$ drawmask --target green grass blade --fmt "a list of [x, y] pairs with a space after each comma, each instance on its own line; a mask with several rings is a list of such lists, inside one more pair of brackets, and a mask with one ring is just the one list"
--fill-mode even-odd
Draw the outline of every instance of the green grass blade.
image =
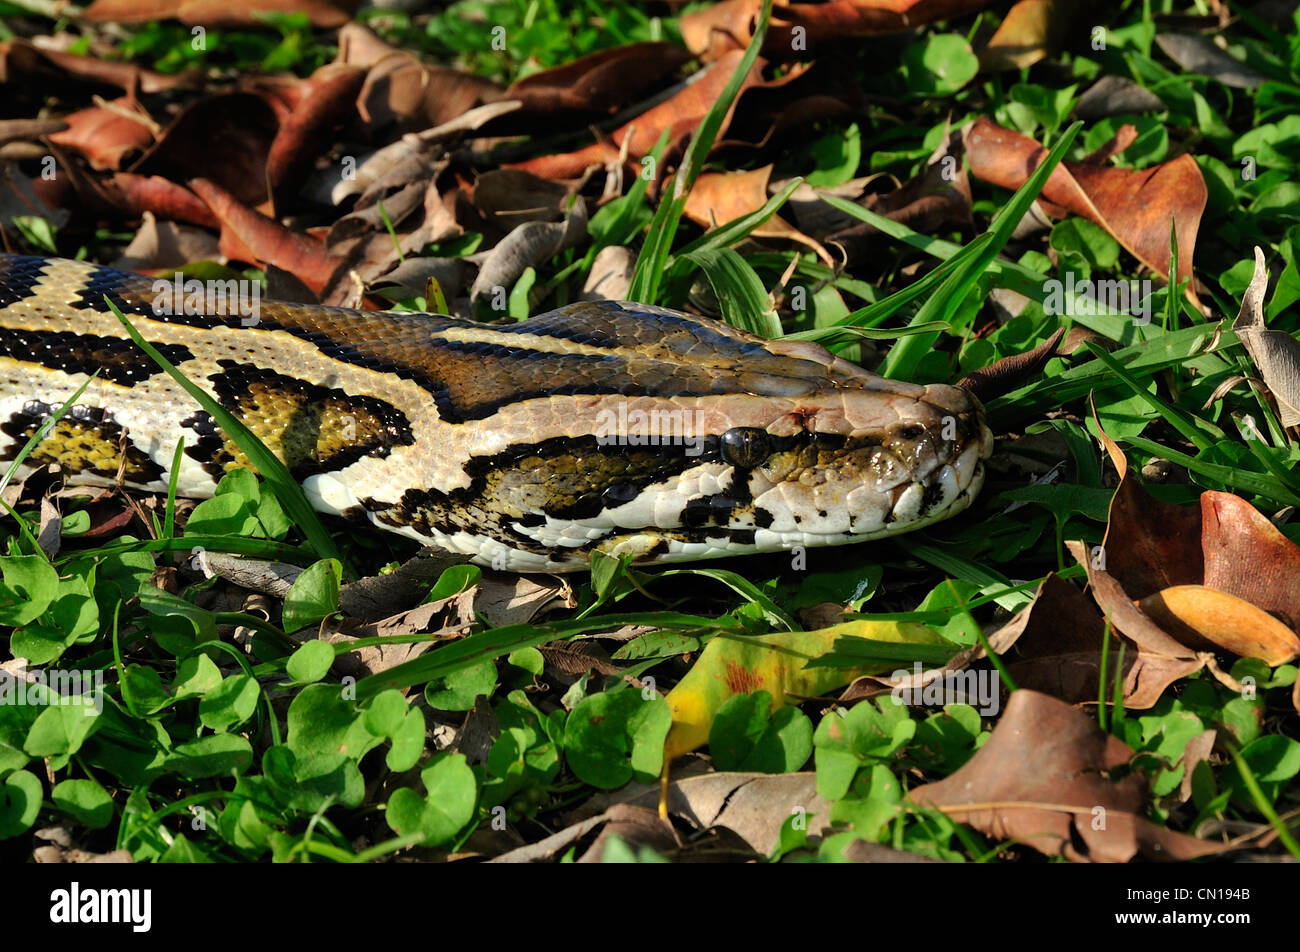
[[208, 413], [245, 454], [262, 475], [284, 510], [303, 532], [316, 557], [338, 559], [352, 579], [355, 573], [337, 550], [333, 540], [322, 524], [300, 485], [283, 464], [248, 428], [208, 394], [188, 379], [144, 338], [112, 301], [105, 297], [105, 302], [117, 317], [133, 341], [143, 350]]
[[773, 0], [764, 0], [753, 37], [745, 53], [717, 100], [704, 117], [691, 140], [682, 163], [675, 176], [672, 193], [662, 197], [636, 264], [629, 292], [629, 299], [652, 304], [656, 302], [670, 255], [671, 246], [684, 211], [687, 195], [701, 171], [724, 120], [739, 94], [742, 85], [757, 59], [768, 27]]
[[781, 332], [781, 322], [772, 307], [766, 290], [757, 274], [740, 255], [730, 248], [712, 248], [692, 252], [688, 258], [701, 267], [714, 291], [725, 322], [731, 325], [769, 339], [779, 336]]
[[[988, 231], [964, 250], [950, 275], [926, 301], [914, 316], [913, 324], [935, 320], [950, 323], [979, 278], [999, 254], [1076, 137], [1083, 124], [1076, 121], [1062, 136], [1034, 172], [995, 216]], [[938, 336], [928, 334], [905, 339], [889, 351], [879, 370], [883, 376], [906, 379], [912, 375], [923, 357], [933, 349]]]

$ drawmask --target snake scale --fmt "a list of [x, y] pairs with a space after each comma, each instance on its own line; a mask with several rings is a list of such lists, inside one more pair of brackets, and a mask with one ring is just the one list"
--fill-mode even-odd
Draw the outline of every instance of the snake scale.
[[[806, 342], [767, 341], [715, 321], [652, 306], [620, 302], [577, 303], [513, 324], [487, 324], [436, 315], [369, 311], [261, 301], [252, 320], [233, 306], [160, 307], [159, 284], [150, 278], [78, 261], [0, 254], [0, 470], [45, 426], [43, 435], [17, 476], [57, 463], [68, 482], [166, 492], [177, 440], [184, 439], [176, 491], [186, 497], [210, 497], [222, 475], [248, 461], [212, 420], [130, 337], [104, 301], [111, 300], [164, 356], [254, 432], [300, 480], [313, 506], [324, 512], [357, 518], [505, 571], [568, 571], [586, 568], [595, 550], [648, 563], [847, 543], [889, 536], [937, 522], [965, 508], [980, 488], [992, 442], [979, 402], [963, 388], [888, 381]], [[51, 427], [48, 420], [96, 370], [100, 372], [69, 411]]]

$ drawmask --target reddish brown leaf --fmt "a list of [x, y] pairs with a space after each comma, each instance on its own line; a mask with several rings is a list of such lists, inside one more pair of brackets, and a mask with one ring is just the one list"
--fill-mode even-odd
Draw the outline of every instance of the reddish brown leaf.
[[239, 203], [234, 196], [208, 180], [196, 179], [189, 183], [190, 188], [206, 203], [220, 222], [222, 252], [230, 258], [251, 263], [272, 265], [294, 275], [315, 293], [320, 294], [330, 283], [331, 277], [344, 261], [329, 254], [321, 241], [293, 231]]
[[148, 211], [161, 218], [215, 228], [219, 227], [219, 223], [206, 204], [187, 187], [158, 176], [146, 176], [127, 173], [119, 173], [102, 183], [101, 195], [117, 209], [130, 218], [136, 218]]
[[[1112, 168], [1095, 162], [1063, 162], [1054, 170], [1042, 192], [1042, 199], [1059, 207], [1048, 211], [1059, 214], [1063, 209], [1086, 218], [1106, 229], [1117, 241], [1145, 265], [1166, 278], [1170, 254], [1170, 220], [1175, 220], [1179, 251], [1179, 279], [1190, 279], [1198, 228], [1209, 195], [1202, 174], [1191, 155], [1183, 155], [1146, 170]], [[973, 175], [1011, 190], [1021, 187], [1048, 152], [1036, 142], [982, 117], [966, 130], [966, 146]], [[1201, 307], [1190, 283], [1187, 294], [1192, 303]]]
[[1255, 508], [1235, 495], [1207, 490], [1201, 496], [1202, 546], [1204, 557], [1204, 584], [1239, 597], [1280, 618], [1295, 632], [1300, 634], [1300, 549]]
[[[649, 152], [664, 131], [668, 131], [670, 145], [692, 132], [715, 102], [743, 55], [739, 50], [711, 65], [700, 79], [681, 90], [678, 94], [646, 111], [612, 133], [610, 139], [567, 154], [543, 156], [514, 166], [545, 178], [574, 178], [591, 166], [610, 165], [618, 160], [621, 148], [626, 147], [628, 157], [633, 163]], [[760, 58], [744, 81], [741, 92], [759, 85], [771, 85], [786, 82], [798, 75], [798, 70], [779, 80], [765, 81], [760, 75], [765, 62]], [[725, 119], [718, 135], [724, 132], [736, 108], [734, 103], [732, 110]]]
[[132, 23], [169, 19], [210, 27], [255, 26], [264, 22], [255, 15], [266, 12], [305, 13], [313, 26], [324, 28], [340, 27], [348, 21], [359, 0], [95, 0], [79, 14], [89, 21]]
[[97, 106], [75, 112], [64, 117], [69, 129], [49, 135], [50, 140], [86, 157], [93, 168], [117, 170], [153, 145], [154, 139], [150, 127], [152, 121], [146, 114], [131, 119], [131, 114], [137, 110], [128, 98], [121, 98], [108, 105], [115, 108]]
[[532, 74], [516, 82], [507, 89], [504, 98], [521, 101], [525, 113], [542, 114], [548, 123], [556, 122], [556, 114], [592, 117], [611, 114], [636, 102], [641, 93], [675, 72], [690, 59], [689, 53], [676, 44], [643, 42], [600, 51], [567, 64]]
[[296, 85], [292, 95], [293, 109], [281, 122], [266, 159], [266, 174], [272, 189], [280, 200], [284, 198], [280, 193], [282, 186], [289, 185], [295, 188], [300, 184], [300, 177], [329, 145], [328, 133], [330, 128], [357, 114], [355, 101], [366, 75], [362, 69], [346, 65], [329, 64], [316, 71], [307, 81]]
[[944, 780], [914, 789], [910, 797], [919, 804], [935, 807], [998, 840], [1013, 839], [1050, 856], [1058, 855], [1074, 861], [1125, 862], [1137, 856], [1159, 860], [1188, 859], [1223, 852], [1223, 846], [1160, 827], [1138, 816], [1144, 800], [1143, 784], [1135, 773], [1113, 781], [1108, 773], [1128, 764], [1134, 752], [1116, 738], [1101, 732], [1094, 719], [1058, 699], [1024, 689], [1013, 692], [1003, 715], [988, 740], [964, 766]]
[[45, 94], [67, 90], [84, 93], [87, 87], [102, 89], [115, 88], [129, 92], [157, 93], [192, 84], [195, 78], [189, 74], [166, 75], [142, 69], [130, 63], [104, 60], [60, 51], [39, 49], [24, 40], [16, 39], [0, 42], [0, 83], [11, 83], [16, 88], [39, 88]]
[[[759, 210], [768, 200], [768, 183], [772, 169], [771, 164], [751, 171], [701, 174], [688, 195], [685, 211], [687, 217], [706, 228], [712, 228]], [[766, 222], [751, 231], [752, 237], [773, 238], [793, 241], [810, 246], [829, 267], [834, 267], [834, 261], [822, 245], [796, 229], [778, 215], [774, 215]]]

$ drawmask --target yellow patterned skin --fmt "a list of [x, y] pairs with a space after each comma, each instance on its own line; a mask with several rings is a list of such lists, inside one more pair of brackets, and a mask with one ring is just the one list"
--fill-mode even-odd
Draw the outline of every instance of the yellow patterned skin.
[[708, 319], [627, 302], [577, 303], [514, 325], [488, 325], [436, 315], [364, 312], [259, 300], [256, 311], [240, 310], [223, 293], [219, 307], [163, 308], [153, 279], [79, 262], [0, 254], [0, 459], [12, 459], [47, 417], [98, 370], [72, 414], [47, 433], [20, 474], [57, 461], [70, 481], [165, 492], [177, 440], [184, 440], [177, 490], [188, 497], [210, 496], [221, 474], [248, 462], [200, 407], [131, 342], [104, 300], [111, 300], [174, 365], [250, 428], [290, 469], [321, 512], [366, 516], [376, 525], [510, 571], [565, 571], [586, 568], [594, 550], [656, 563], [851, 542], [894, 535], [949, 517], [967, 506], [979, 488], [992, 443], [978, 400], [959, 388], [888, 381], [805, 343], [766, 341]]

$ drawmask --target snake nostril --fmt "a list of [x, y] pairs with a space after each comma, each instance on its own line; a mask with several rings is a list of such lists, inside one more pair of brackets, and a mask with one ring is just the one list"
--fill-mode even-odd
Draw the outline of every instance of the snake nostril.
[[923, 436], [926, 432], [925, 427], [918, 424], [908, 424], [896, 430], [896, 436], [901, 439], [911, 441], [916, 440]]

